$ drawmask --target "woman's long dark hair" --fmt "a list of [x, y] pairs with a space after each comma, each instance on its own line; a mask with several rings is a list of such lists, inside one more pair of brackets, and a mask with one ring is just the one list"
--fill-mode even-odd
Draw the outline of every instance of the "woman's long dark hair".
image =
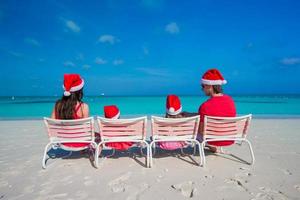
[[83, 94], [83, 89], [80, 90], [75, 92], [71, 92], [71, 95], [69, 96], [62, 96], [62, 98], [56, 102], [55, 107], [56, 118], [61, 119], [74, 119], [75, 109], [77, 102], [82, 102]]

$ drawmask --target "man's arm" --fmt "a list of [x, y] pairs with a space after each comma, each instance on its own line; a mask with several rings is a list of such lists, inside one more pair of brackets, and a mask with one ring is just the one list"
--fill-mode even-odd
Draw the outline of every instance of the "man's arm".
[[198, 115], [198, 113], [194, 113], [183, 111], [182, 113], [183, 117], [192, 117]]
[[204, 126], [204, 115], [206, 115], [206, 104], [204, 103], [199, 107], [198, 114], [199, 116], [200, 114], [200, 121], [198, 130], [198, 134], [203, 136]]
[[198, 134], [203, 135], [204, 125], [204, 123], [202, 122], [199, 123]]

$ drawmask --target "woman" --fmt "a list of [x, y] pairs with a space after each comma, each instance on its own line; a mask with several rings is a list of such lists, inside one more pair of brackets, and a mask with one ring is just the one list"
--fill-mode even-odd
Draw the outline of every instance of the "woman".
[[[89, 106], [82, 101], [83, 96], [83, 92], [84, 80], [77, 74], [65, 74], [64, 77], [64, 83], [63, 87], [65, 91], [64, 90], [64, 94], [61, 99], [56, 102], [54, 108], [52, 112], [51, 118], [67, 120], [78, 119], [89, 117]], [[64, 146], [69, 147], [73, 147], [82, 148], [87, 146], [90, 144], [84, 143], [65, 143]]]

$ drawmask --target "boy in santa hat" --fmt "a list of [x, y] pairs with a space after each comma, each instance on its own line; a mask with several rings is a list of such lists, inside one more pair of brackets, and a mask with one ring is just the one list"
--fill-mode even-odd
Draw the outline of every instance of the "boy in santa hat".
[[[115, 105], [111, 105], [107, 106], [104, 106], [104, 114], [105, 118], [112, 119], [119, 119], [120, 117], [120, 113], [119, 108]], [[126, 150], [132, 146], [133, 144], [133, 142], [109, 142], [111, 143], [106, 143], [106, 146], [117, 150]]]
[[[201, 85], [202, 89], [206, 96], [211, 97], [199, 107], [198, 113], [200, 116], [199, 139], [202, 140], [203, 136], [203, 124], [205, 115], [223, 117], [236, 117], [236, 110], [235, 105], [233, 100], [230, 96], [223, 94], [222, 85], [226, 84], [227, 82], [222, 75], [218, 69], [210, 69], [203, 74], [201, 81]], [[226, 146], [230, 145], [234, 143], [234, 141], [216, 141], [214, 142], [208, 142], [208, 144], [214, 146], [209, 146], [210, 150], [217, 153], [217, 146]]]

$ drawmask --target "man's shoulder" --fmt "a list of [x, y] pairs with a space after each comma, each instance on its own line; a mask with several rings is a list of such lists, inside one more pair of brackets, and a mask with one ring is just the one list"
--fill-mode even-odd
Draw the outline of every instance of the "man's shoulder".
[[231, 99], [233, 98], [229, 95], [225, 94], [223, 94], [223, 97], [227, 98], [231, 98]]
[[230, 95], [224, 94], [222, 96], [218, 97], [210, 98], [213, 99], [215, 101], [220, 101], [229, 100], [233, 101], [233, 99]]
[[213, 102], [212, 98], [210, 98], [208, 99], [200, 105], [200, 109], [206, 109], [212, 105], [213, 103]]
[[231, 96], [227, 95], [223, 95], [225, 100], [229, 101], [234, 102], [233, 98]]
[[209, 99], [202, 104], [204, 106], [213, 106], [217, 105], [221, 103], [222, 105], [225, 102], [233, 102], [233, 98], [231, 96], [227, 95], [224, 94], [223, 96], [215, 97], [213, 97]]

